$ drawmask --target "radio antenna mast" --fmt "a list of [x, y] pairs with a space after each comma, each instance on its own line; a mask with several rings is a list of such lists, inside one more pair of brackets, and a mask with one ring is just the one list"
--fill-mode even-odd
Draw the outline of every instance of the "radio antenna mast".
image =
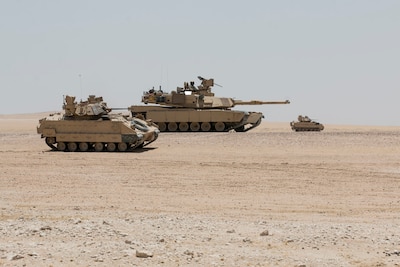
[[83, 75], [79, 74], [80, 89], [80, 97], [82, 101], [82, 76]]

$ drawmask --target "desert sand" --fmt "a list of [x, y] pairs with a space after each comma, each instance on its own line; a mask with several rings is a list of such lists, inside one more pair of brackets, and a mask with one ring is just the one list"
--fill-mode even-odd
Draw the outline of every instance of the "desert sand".
[[400, 127], [326, 125], [323, 132], [296, 133], [291, 131], [288, 123], [274, 123], [264, 120], [260, 126], [246, 133], [162, 133], [157, 141], [143, 149], [128, 153], [64, 152], [51, 151], [36, 132], [37, 121], [46, 114], [0, 115], [0, 266], [307, 266], [400, 266]]

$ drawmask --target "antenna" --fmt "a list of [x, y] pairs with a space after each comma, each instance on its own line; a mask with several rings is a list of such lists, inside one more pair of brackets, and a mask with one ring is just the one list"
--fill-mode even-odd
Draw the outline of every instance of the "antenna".
[[160, 73], [161, 71], [160, 84], [164, 87], [168, 89], [169, 87], [169, 77], [168, 68], [168, 64], [164, 65], [162, 63], [161, 68], [161, 69]]
[[80, 84], [80, 97], [82, 101], [82, 75], [81, 74], [77, 75], [79, 76]]
[[166, 86], [164, 86], [168, 89], [166, 90], [169, 90], [169, 81], [168, 70], [168, 66], [167, 64], [166, 75], [167, 75], [166, 80]]

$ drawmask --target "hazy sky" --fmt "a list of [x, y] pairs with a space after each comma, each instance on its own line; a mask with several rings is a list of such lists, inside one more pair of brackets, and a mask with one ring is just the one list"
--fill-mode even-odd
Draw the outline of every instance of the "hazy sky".
[[0, 83], [1, 97], [0, 114], [24, 113], [61, 110], [62, 96], [66, 94], [85, 99], [90, 94], [102, 95], [110, 107], [126, 107], [139, 103], [144, 90], [159, 86], [168, 91], [183, 85], [183, 81], [195, 81], [198, 85], [197, 75], [213, 79], [223, 87], [214, 87], [215, 95], [245, 100], [291, 100], [291, 105], [242, 106], [235, 109], [264, 112], [266, 121], [288, 122], [303, 114], [327, 124], [387, 125], [400, 126], [399, 98], [400, 94], [400, 1], [379, 0], [332, 0], [252, 1], [204, 0], [200, 1], [182, 0], [155, 1], [47, 0], [0, 0]]

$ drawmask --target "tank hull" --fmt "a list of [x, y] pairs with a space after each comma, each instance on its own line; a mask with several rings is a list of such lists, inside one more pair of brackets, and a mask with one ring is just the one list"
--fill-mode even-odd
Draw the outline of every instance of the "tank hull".
[[54, 114], [40, 120], [37, 129], [37, 133], [41, 134], [41, 137], [46, 139], [46, 144], [54, 150], [71, 151], [92, 151], [90, 150], [101, 151], [105, 150], [112, 151], [128, 151], [154, 141], [157, 139], [159, 130], [155, 127], [146, 125], [146, 122], [140, 121], [144, 126], [146, 131], [141, 131], [134, 127], [132, 123], [121, 116], [111, 118], [95, 120], [75, 120], [67, 119], [61, 114]]
[[159, 126], [160, 131], [179, 132], [195, 132], [199, 131], [206, 132], [226, 132], [232, 130], [241, 132], [250, 130], [259, 125], [263, 116], [263, 114], [259, 112], [249, 112], [226, 109], [205, 109], [183, 108], [156, 106], [132, 106], [128, 109], [132, 112], [132, 116], [141, 117], [145, 119], [150, 119]]
[[292, 130], [297, 132], [304, 131], [321, 131], [325, 128], [324, 127], [322, 124], [315, 122], [291, 122], [290, 125]]

